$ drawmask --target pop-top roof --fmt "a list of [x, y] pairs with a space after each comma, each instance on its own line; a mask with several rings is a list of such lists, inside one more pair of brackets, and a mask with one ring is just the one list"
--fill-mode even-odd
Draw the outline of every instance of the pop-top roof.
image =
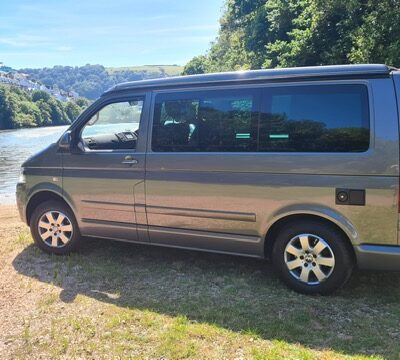
[[280, 80], [290, 80], [316, 78], [345, 77], [372, 77], [389, 76], [391, 72], [397, 69], [381, 64], [362, 64], [358, 65], [336, 65], [322, 66], [304, 67], [284, 68], [260, 70], [241, 71], [205, 74], [151, 79], [127, 82], [116, 85], [105, 92], [105, 94], [110, 92], [128, 90], [147, 88], [159, 88], [181, 86], [185, 87], [192, 86], [230, 83], [233, 82], [249, 82], [262, 81], [269, 82]]

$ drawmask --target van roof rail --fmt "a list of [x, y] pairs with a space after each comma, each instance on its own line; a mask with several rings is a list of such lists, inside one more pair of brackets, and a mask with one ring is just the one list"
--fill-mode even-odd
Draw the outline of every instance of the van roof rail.
[[382, 64], [359, 64], [355, 65], [335, 65], [321, 66], [299, 67], [241, 71], [240, 71], [181, 76], [141, 80], [122, 83], [114, 86], [105, 92], [103, 95], [111, 92], [147, 88], [189, 87], [203, 85], [222, 85], [227, 83], [244, 82], [249, 83], [262, 81], [267, 82], [333, 78], [341, 78], [386, 77], [390, 75], [391, 71], [398, 69]]

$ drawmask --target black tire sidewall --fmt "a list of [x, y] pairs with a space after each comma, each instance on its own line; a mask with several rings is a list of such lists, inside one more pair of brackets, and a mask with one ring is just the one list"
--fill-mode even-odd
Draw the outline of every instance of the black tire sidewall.
[[[316, 221], [304, 221], [290, 224], [280, 231], [274, 243], [272, 255], [272, 260], [275, 269], [286, 284], [293, 289], [301, 293], [308, 294], [319, 294], [324, 295], [329, 294], [338, 289], [346, 283], [351, 274], [354, 264], [350, 245], [342, 233], [332, 226]], [[284, 261], [284, 255], [285, 249], [289, 241], [294, 237], [303, 233], [307, 233], [316, 235], [324, 239], [330, 245], [335, 257], [335, 266], [331, 275], [323, 283], [316, 285], [308, 285], [302, 282], [291, 275]]]
[[[30, 228], [32, 236], [36, 245], [41, 249], [47, 253], [51, 254], [62, 255], [69, 254], [77, 249], [81, 239], [79, 228], [74, 215], [70, 208], [64, 204], [60, 202], [56, 201], [46, 201], [36, 207], [32, 214], [30, 221]], [[49, 211], [59, 211], [65, 214], [70, 220], [73, 227], [73, 232], [71, 240], [63, 247], [58, 248], [52, 247], [46, 244], [41, 238], [39, 234], [38, 227], [38, 223], [42, 215]]]

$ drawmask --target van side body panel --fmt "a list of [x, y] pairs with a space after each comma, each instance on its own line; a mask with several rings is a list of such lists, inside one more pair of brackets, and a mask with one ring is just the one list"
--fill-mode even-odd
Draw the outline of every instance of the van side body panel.
[[[168, 153], [156, 153], [151, 151], [151, 134], [149, 134], [146, 173], [146, 205], [151, 243], [186, 247], [190, 246], [213, 250], [222, 250], [250, 255], [263, 256], [265, 235], [271, 225], [276, 221], [286, 216], [296, 214], [313, 214], [331, 220], [343, 229], [354, 245], [367, 244], [397, 245], [397, 225], [398, 221], [397, 206], [399, 153], [397, 113], [393, 82], [389, 79], [373, 79], [366, 81], [350, 81], [349, 83], [362, 83], [369, 87], [371, 134], [370, 149], [363, 153]], [[336, 188], [366, 189], [366, 206], [335, 205], [335, 192]], [[181, 231], [196, 232], [193, 236], [176, 236]], [[349, 81], [326, 81], [321, 84], [343, 84]], [[313, 87], [318, 82], [304, 83]]]

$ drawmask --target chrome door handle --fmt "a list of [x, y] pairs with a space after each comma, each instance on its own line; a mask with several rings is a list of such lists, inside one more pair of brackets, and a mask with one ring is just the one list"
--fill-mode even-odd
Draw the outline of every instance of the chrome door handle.
[[138, 163], [138, 160], [134, 159], [132, 156], [128, 155], [129, 156], [126, 156], [122, 162], [122, 164], [133, 165]]

